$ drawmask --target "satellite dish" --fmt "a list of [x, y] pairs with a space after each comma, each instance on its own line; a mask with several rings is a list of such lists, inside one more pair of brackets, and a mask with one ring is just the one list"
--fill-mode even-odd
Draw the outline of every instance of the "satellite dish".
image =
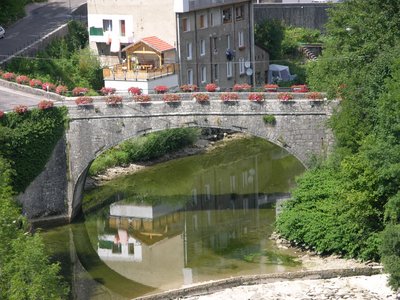
[[253, 69], [251, 68], [247, 68], [246, 73], [246, 75], [251, 76], [253, 73]]
[[250, 61], [246, 61], [244, 64], [244, 65], [246, 68], [250, 68]]

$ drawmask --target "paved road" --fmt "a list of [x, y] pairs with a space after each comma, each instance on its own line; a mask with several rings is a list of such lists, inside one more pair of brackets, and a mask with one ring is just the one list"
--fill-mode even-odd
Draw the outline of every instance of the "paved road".
[[18, 91], [0, 86], [0, 110], [3, 111], [7, 111], [12, 110], [15, 106], [19, 105], [36, 106], [39, 101], [44, 99], [44, 97]]
[[27, 16], [6, 29], [6, 33], [5, 38], [0, 39], [0, 62], [10, 55], [25, 47], [54, 30], [61, 25], [66, 23], [71, 17], [71, 11], [88, 1], [84, 0], [58, 0], [60, 1], [51, 0], [46, 3], [37, 3], [26, 6]]

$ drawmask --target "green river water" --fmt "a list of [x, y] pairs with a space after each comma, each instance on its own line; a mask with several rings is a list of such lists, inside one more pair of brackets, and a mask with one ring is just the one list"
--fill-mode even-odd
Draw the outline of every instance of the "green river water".
[[76, 299], [129, 299], [143, 295], [172, 289], [200, 282], [251, 274], [292, 271], [301, 268], [290, 250], [278, 250], [268, 238], [272, 232], [278, 204], [287, 197], [295, 181], [295, 177], [304, 171], [302, 164], [284, 150], [259, 138], [245, 138], [231, 141], [208, 153], [174, 160], [149, 167], [137, 173], [113, 180], [103, 186], [87, 192], [84, 198], [85, 221], [44, 231], [42, 235], [53, 258], [61, 261], [64, 275], [71, 283], [71, 298]]

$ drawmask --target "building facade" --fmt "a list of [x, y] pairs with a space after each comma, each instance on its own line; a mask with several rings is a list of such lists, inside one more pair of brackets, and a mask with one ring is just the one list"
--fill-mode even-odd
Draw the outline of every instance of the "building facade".
[[154, 0], [150, 1], [130, 0], [87, 0], [88, 12], [89, 42], [92, 50], [99, 55], [103, 65], [111, 66], [118, 63], [125, 58], [121, 54], [121, 49], [146, 37], [153, 36], [158, 36], [171, 45], [175, 46], [176, 36], [176, 29], [174, 9], [174, 0]]
[[180, 84], [193, 84], [203, 87], [208, 83], [215, 83], [223, 90], [227, 90], [237, 83], [246, 83], [254, 85], [265, 81], [265, 62], [268, 67], [268, 54], [259, 48], [257, 57], [262, 57], [264, 64], [255, 63], [256, 53], [254, 41], [254, 34], [252, 1], [236, 0], [224, 0], [220, 1], [210, 0], [175, 0], [175, 6], [177, 29], [178, 51], [180, 70]]

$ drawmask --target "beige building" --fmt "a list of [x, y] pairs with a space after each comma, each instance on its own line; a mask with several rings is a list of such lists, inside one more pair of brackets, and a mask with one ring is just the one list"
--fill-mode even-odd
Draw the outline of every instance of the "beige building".
[[87, 0], [88, 13], [89, 40], [91, 49], [98, 53], [103, 64], [109, 66], [119, 63], [125, 58], [121, 51], [125, 47], [147, 37], [156, 36], [175, 47], [176, 45], [176, 26], [174, 8], [174, 0], [153, 0], [149, 1], [135, 0]]

